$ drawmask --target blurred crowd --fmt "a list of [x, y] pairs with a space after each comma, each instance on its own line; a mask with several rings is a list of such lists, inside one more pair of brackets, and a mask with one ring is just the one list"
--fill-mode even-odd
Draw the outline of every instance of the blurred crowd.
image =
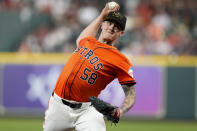
[[[124, 53], [131, 53], [135, 55], [147, 54], [154, 55], [197, 55], [197, 0], [113, 0], [120, 4], [120, 12], [124, 13], [127, 17], [127, 23], [125, 33], [116, 44], [117, 48]], [[18, 11], [24, 20], [30, 18], [32, 12], [40, 12], [48, 14], [52, 17], [54, 24], [53, 26], [43, 25], [43, 24], [26, 35], [21, 41], [16, 51], [21, 52], [72, 52], [76, 48], [75, 41], [82, 29], [90, 23], [94, 18], [98, 16], [108, 0], [35, 0], [0, 0], [0, 10], [13, 11]]]

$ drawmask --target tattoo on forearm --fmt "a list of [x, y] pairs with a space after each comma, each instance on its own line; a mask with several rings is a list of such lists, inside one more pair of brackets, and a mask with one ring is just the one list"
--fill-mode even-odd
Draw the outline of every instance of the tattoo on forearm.
[[136, 94], [135, 87], [134, 86], [128, 87], [130, 86], [123, 85], [123, 89], [125, 94], [125, 98], [123, 103], [121, 107], [121, 109], [123, 113], [123, 114], [129, 111], [130, 107], [131, 109], [135, 103], [136, 99]]

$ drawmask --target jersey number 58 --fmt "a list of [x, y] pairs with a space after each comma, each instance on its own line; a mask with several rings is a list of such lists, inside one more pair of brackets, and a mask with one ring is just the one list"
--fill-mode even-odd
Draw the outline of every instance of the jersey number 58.
[[83, 72], [83, 75], [80, 76], [81, 79], [86, 81], [86, 79], [88, 83], [92, 85], [92, 83], [93, 85], [98, 77], [98, 75], [90, 70], [91, 69], [85, 68]]

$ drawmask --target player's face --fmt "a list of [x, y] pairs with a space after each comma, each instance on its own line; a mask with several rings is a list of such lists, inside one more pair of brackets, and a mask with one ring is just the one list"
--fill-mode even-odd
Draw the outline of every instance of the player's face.
[[123, 31], [117, 26], [118, 25], [113, 22], [109, 21], [104, 21], [101, 28], [102, 28], [102, 32], [101, 33], [104, 40], [110, 41], [114, 41], [118, 38], [123, 34]]

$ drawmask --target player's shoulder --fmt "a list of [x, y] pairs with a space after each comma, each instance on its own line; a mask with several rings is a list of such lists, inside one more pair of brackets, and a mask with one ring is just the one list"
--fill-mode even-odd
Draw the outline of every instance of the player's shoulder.
[[129, 62], [128, 58], [122, 53], [117, 49], [113, 51], [116, 53], [116, 58], [118, 58], [122, 60], [122, 61]]
[[93, 43], [97, 43], [98, 41], [95, 37], [91, 36], [87, 36], [87, 37], [82, 38], [79, 43], [79, 46], [83, 46], [81, 45], [86, 44], [89, 43], [87, 44]]
[[84, 40], [91, 41], [96, 41], [97, 42], [98, 41], [95, 37], [91, 36], [86, 36], [88, 37], [83, 38]]

